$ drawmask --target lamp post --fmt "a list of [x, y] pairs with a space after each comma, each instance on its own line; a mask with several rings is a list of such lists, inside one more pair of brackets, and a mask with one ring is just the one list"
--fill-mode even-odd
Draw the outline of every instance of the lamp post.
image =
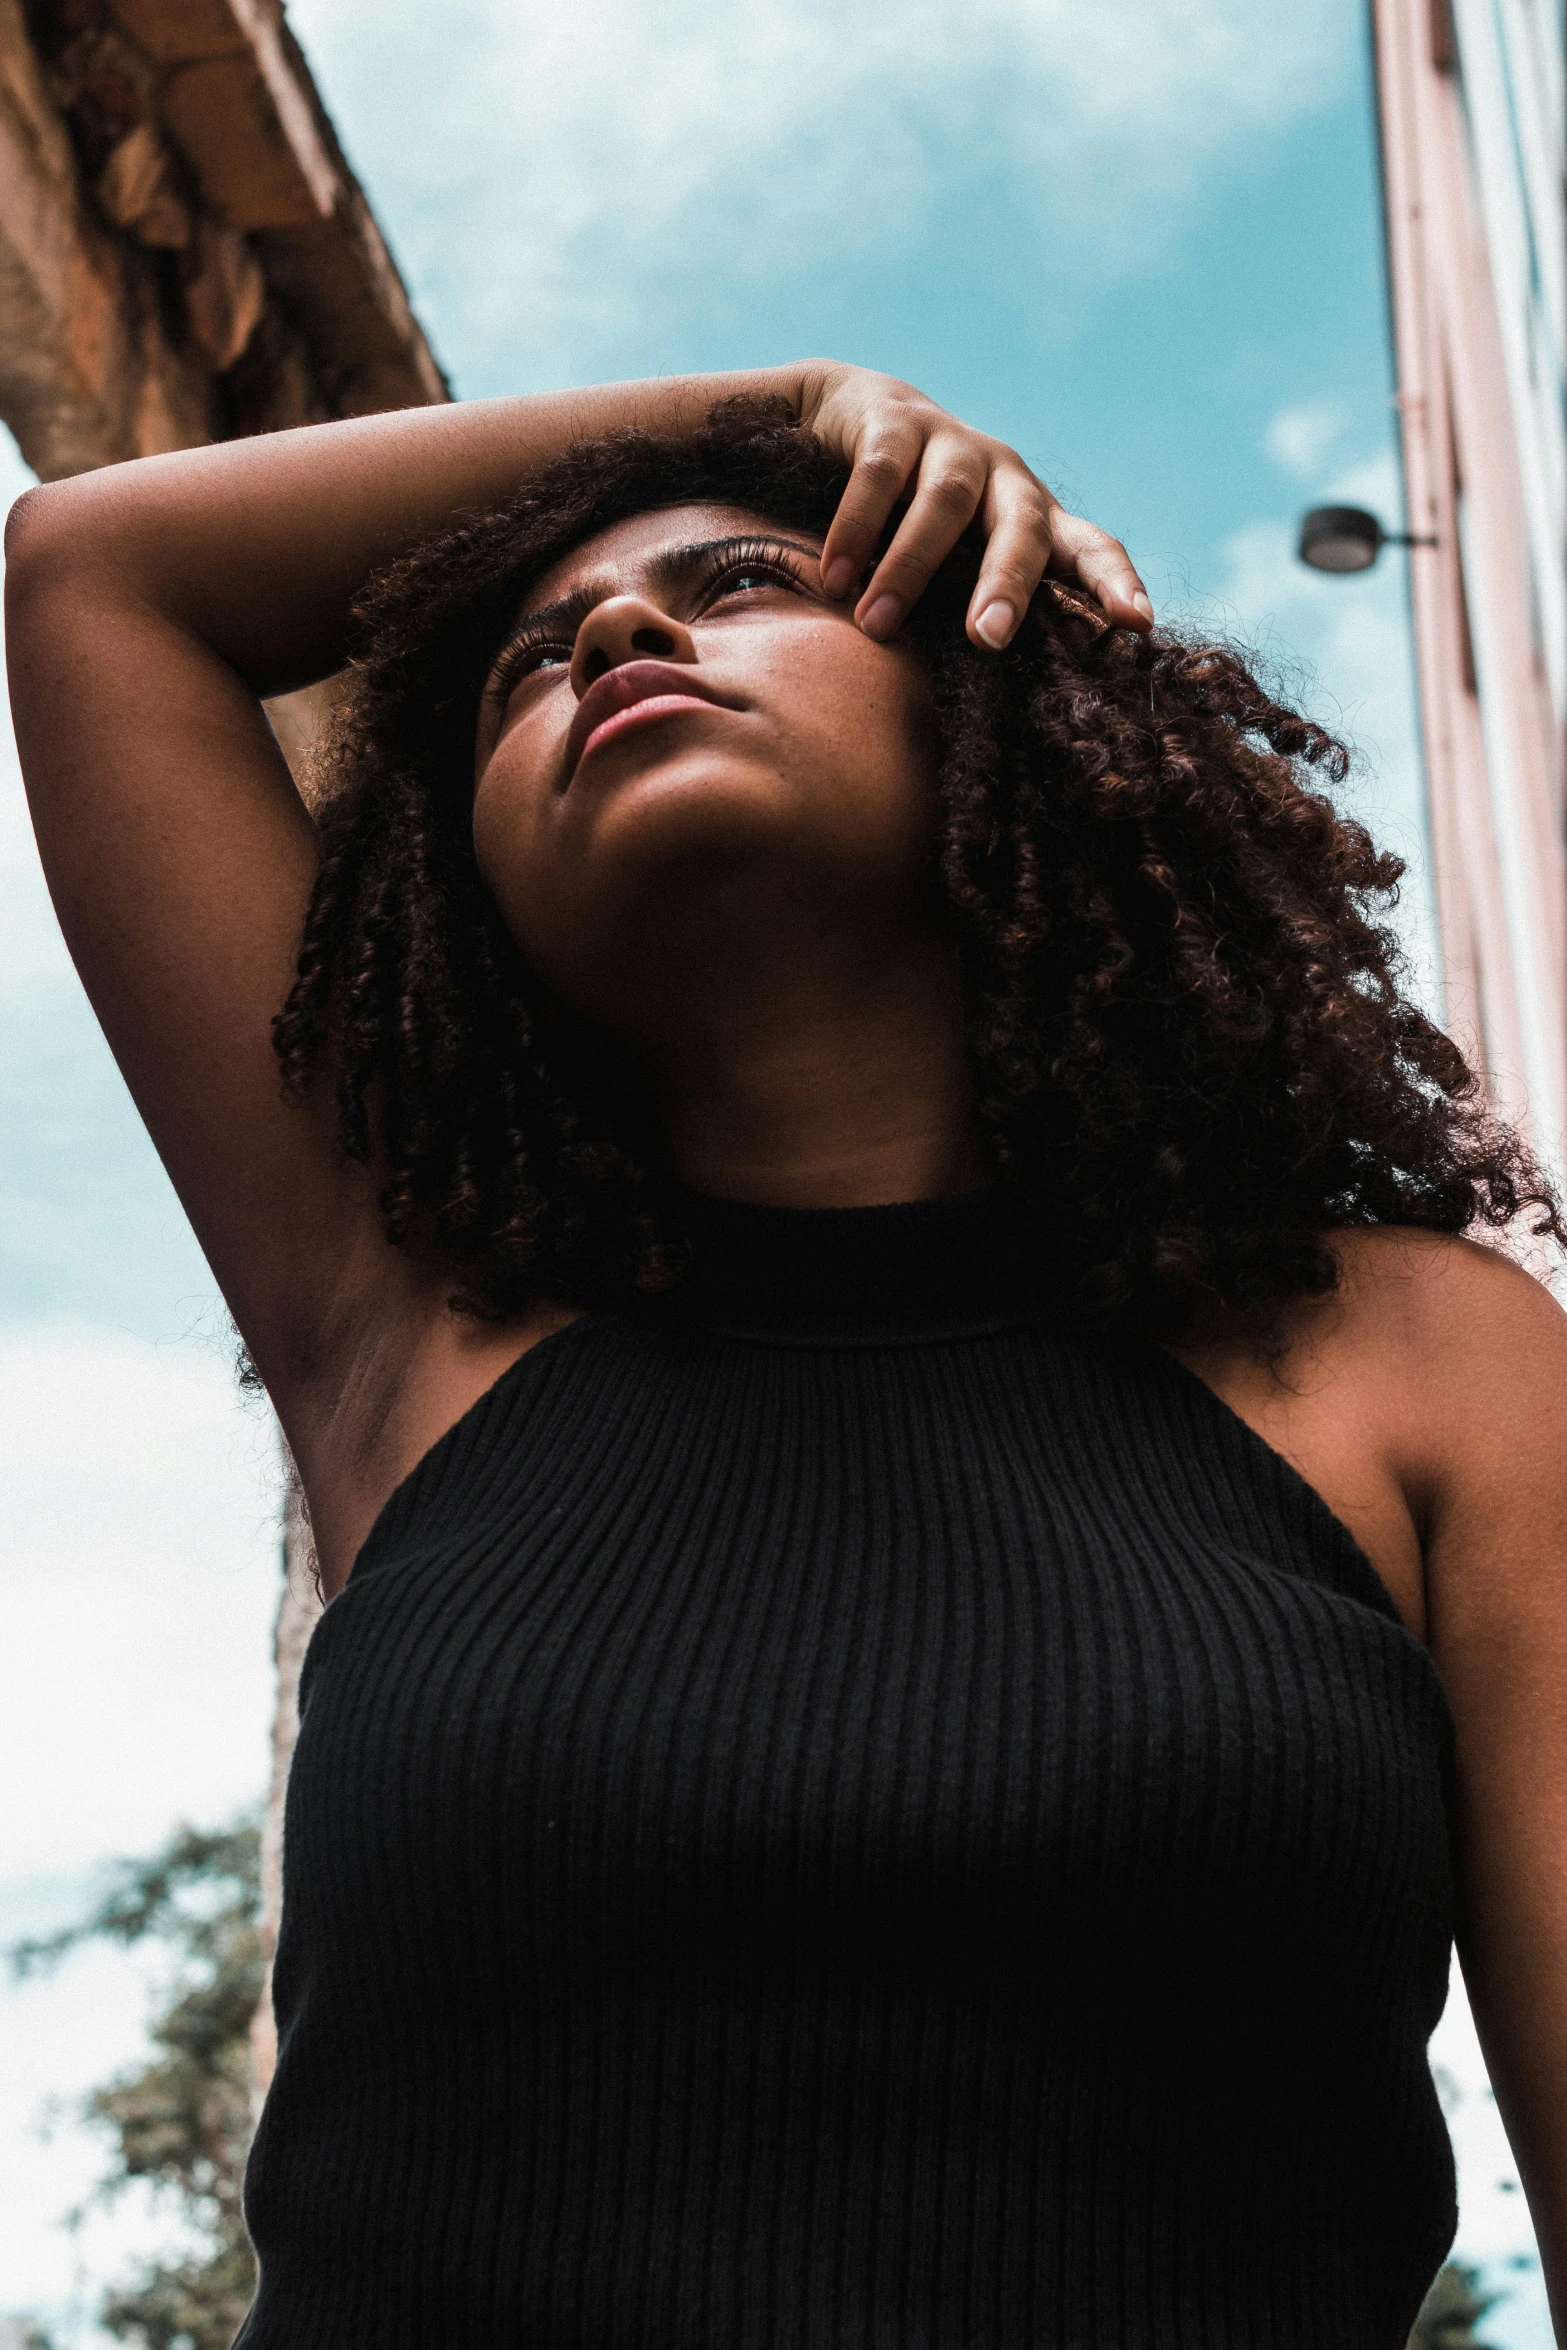
[[1377, 516], [1367, 510], [1348, 506], [1325, 506], [1306, 512], [1301, 521], [1298, 548], [1299, 559], [1314, 569], [1337, 574], [1359, 573], [1373, 566], [1383, 546], [1436, 547], [1440, 542], [1435, 538], [1386, 531]]

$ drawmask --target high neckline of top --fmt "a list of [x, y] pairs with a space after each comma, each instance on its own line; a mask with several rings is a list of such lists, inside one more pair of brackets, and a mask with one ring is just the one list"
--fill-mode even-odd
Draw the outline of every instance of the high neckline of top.
[[689, 1306], [708, 1319], [767, 1323], [866, 1322], [915, 1326], [931, 1320], [988, 1322], [1038, 1307], [1043, 1286], [1038, 1213], [1008, 1190], [989, 1188], [950, 1197], [849, 1208], [790, 1208], [729, 1200], [684, 1190], [674, 1193], [672, 1221], [689, 1248], [690, 1268], [683, 1294]]

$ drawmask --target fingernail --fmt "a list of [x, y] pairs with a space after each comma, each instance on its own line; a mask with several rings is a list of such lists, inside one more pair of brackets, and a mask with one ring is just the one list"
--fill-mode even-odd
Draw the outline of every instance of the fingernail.
[[847, 594], [853, 582], [854, 570], [851, 560], [841, 555], [824, 568], [822, 576], [824, 591], [831, 597], [840, 598]]
[[864, 632], [876, 636], [891, 635], [901, 619], [903, 608], [899, 598], [890, 594], [884, 594], [878, 597], [865, 615], [861, 625]]
[[996, 600], [989, 603], [975, 621], [976, 632], [991, 649], [1001, 649], [1008, 641], [1015, 627], [1016, 619], [1014, 608], [1005, 600]]
[[1154, 609], [1148, 595], [1140, 590], [1131, 597], [1132, 606], [1145, 620], [1152, 624], [1155, 618]]

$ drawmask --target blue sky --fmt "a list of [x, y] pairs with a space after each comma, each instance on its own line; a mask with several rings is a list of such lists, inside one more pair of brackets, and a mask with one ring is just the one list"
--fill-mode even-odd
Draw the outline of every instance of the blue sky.
[[[1292, 558], [1300, 508], [1336, 496], [1399, 512], [1368, 65], [1360, 0], [763, 0], [583, 0], [549, 13], [508, 0], [296, 0], [289, 13], [458, 393], [469, 396], [828, 353], [894, 371], [1018, 446], [1066, 498], [1126, 538], [1166, 616], [1240, 637], [1363, 750], [1355, 804], [1415, 864], [1407, 920], [1424, 987], [1433, 990], [1400, 559], [1357, 581], [1322, 581]], [[235, 1400], [212, 1284], [77, 991], [39, 888], [7, 743], [0, 747], [0, 1400], [11, 1537], [1, 1571], [12, 1644], [0, 1670], [0, 1779], [30, 1794], [0, 1825], [0, 1937], [62, 1911], [95, 1857], [151, 1843], [177, 1815], [221, 1819], [262, 1783], [276, 1473], [266, 1423]], [[44, 2151], [26, 2134], [44, 2088], [70, 2093], [134, 2047], [140, 1983], [90, 1960], [0, 2013], [0, 2204], [7, 2232], [0, 2306], [65, 2302], [154, 2221], [143, 2212], [69, 2242], [49, 2223], [90, 2174], [90, 2153], [68, 2125]], [[1459, 2018], [1450, 2054], [1474, 2169], [1465, 2240], [1490, 2256], [1519, 2243], [1518, 2199], [1492, 2190], [1505, 2165]], [[131, 1672], [159, 1701], [126, 1700]]]

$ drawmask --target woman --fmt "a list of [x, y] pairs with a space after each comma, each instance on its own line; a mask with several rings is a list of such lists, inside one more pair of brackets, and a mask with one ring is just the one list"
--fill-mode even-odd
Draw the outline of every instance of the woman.
[[[1016, 457], [887, 379], [820, 366], [373, 419], [129, 466], [29, 495], [11, 530], [12, 688], [40, 840], [72, 952], [289, 1436], [331, 1603], [311, 1649], [288, 1818], [279, 2065], [247, 2186], [262, 2275], [247, 2350], [360, 2345], [930, 2346], [1400, 2346], [1454, 2230], [1452, 2160], [1427, 2065], [1454, 1923], [1559, 2307], [1567, 2301], [1567, 1335], [1550, 1295], [1465, 1229], [1562, 1222], [1520, 1143], [1490, 1119], [1457, 1050], [1402, 999], [1379, 908], [1399, 871], [1312, 786], [1345, 756], [1223, 651], [1161, 638], [1121, 548], [1060, 511]], [[257, 698], [335, 671], [354, 648], [318, 836], [292, 789]]]

